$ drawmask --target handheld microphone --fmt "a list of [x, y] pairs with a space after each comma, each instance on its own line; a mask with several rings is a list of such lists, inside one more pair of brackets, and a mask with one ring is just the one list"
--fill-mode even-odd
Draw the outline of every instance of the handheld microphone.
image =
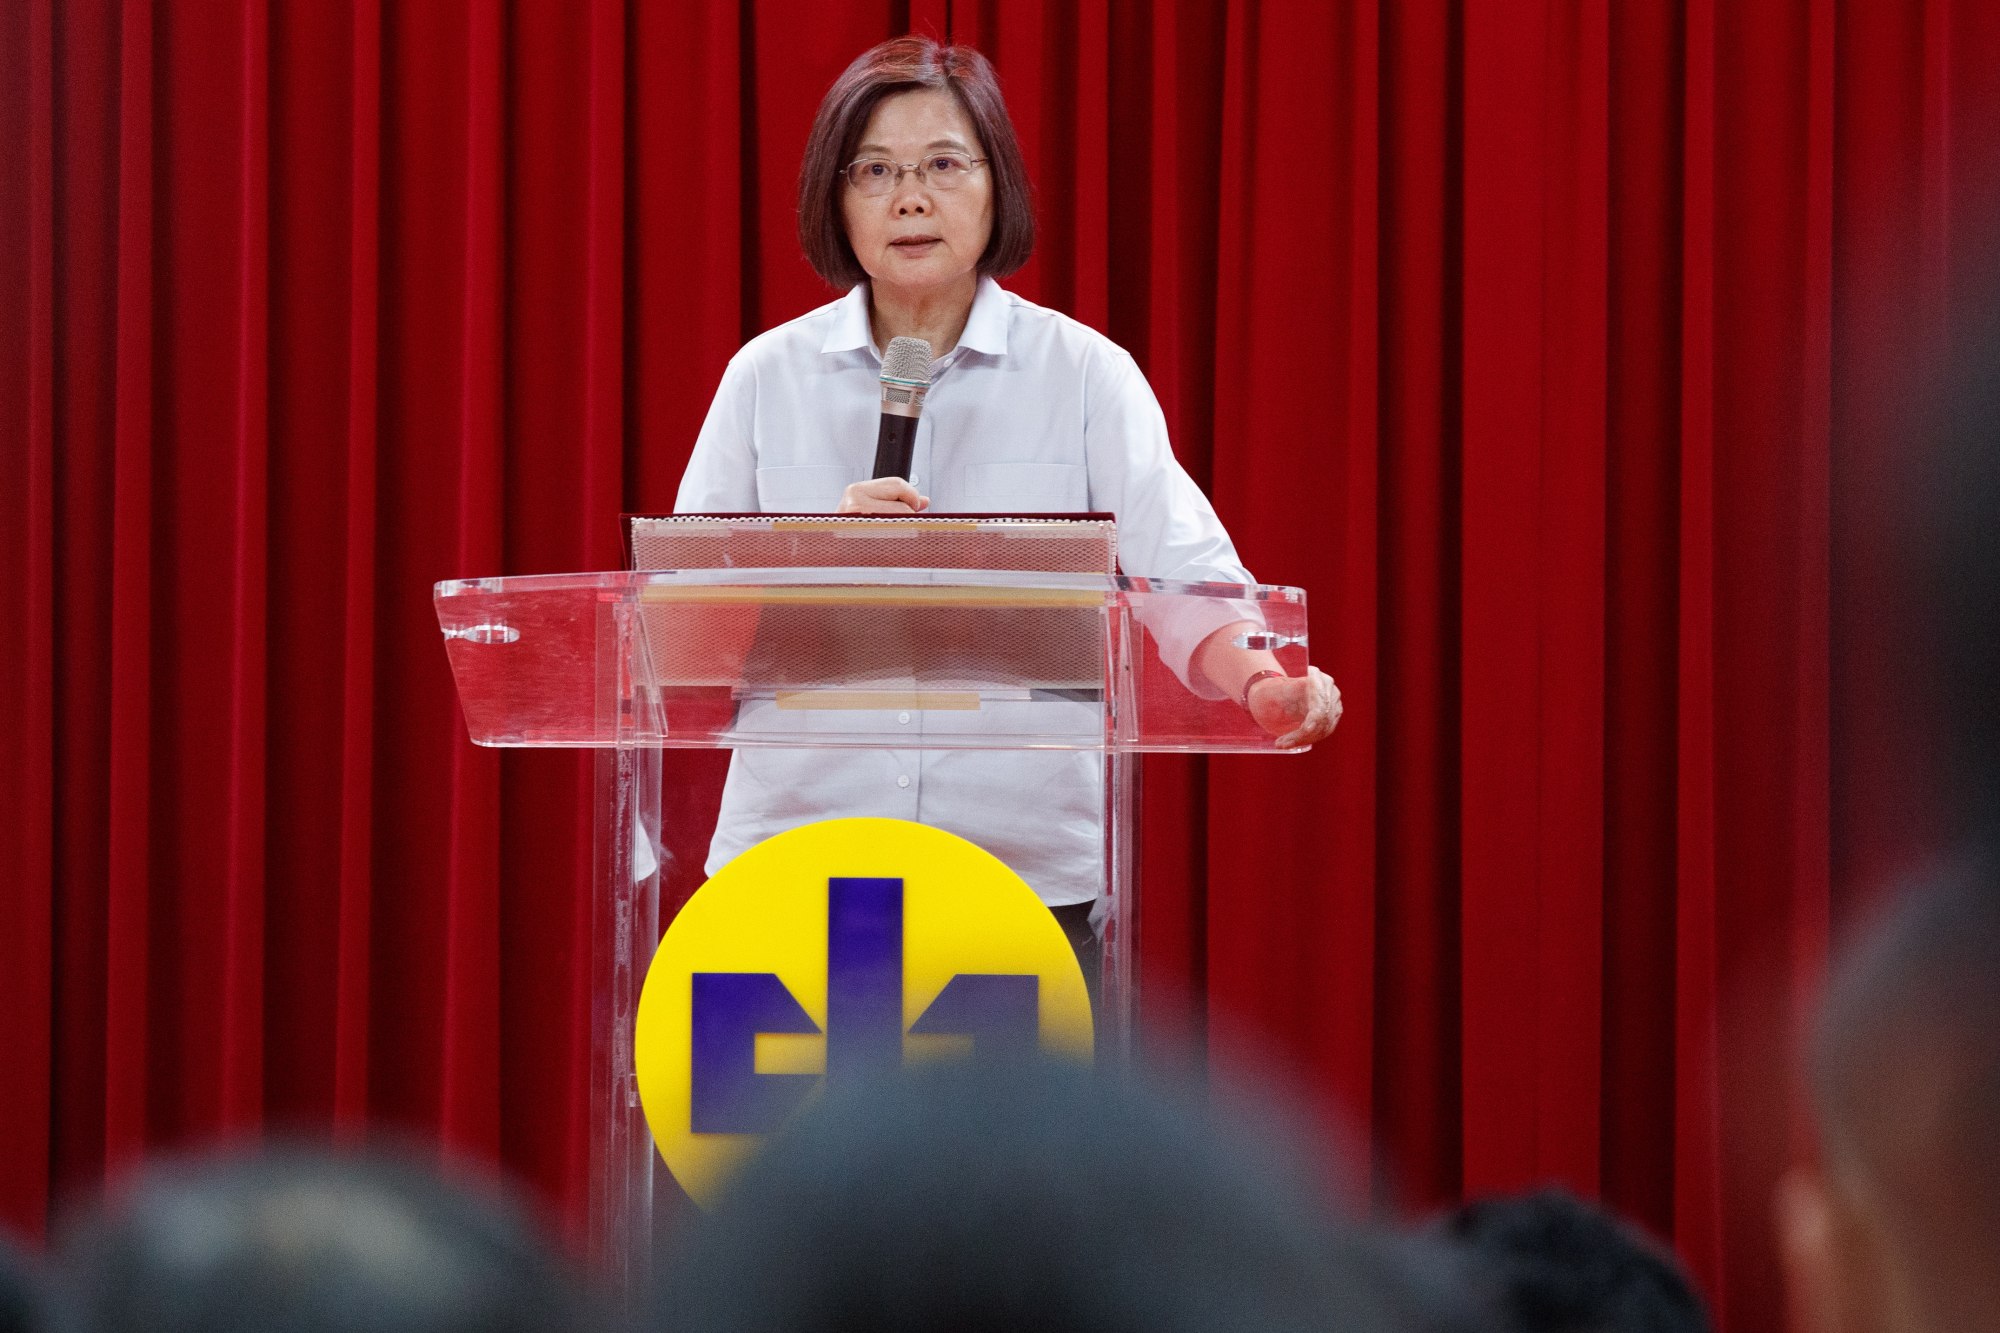
[[881, 412], [873, 476], [909, 479], [919, 415], [930, 383], [931, 346], [926, 340], [906, 337], [893, 338], [885, 350], [881, 375]]

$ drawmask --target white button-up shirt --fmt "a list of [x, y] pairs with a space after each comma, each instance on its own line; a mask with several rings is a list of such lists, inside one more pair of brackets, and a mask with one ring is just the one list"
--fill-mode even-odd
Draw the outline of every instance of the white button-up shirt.
[[[1252, 582], [1208, 501], [1174, 458], [1160, 407], [1132, 357], [1097, 331], [1010, 293], [984, 278], [956, 348], [934, 364], [913, 453], [912, 482], [933, 500], [929, 513], [1114, 513], [1122, 568], [1125, 573], [1181, 581]], [[792, 750], [745, 748], [734, 753], [707, 867], [710, 874], [739, 852], [778, 832], [817, 819], [878, 814], [923, 822], [968, 837], [1009, 864], [1052, 906], [1095, 898], [1103, 874], [1103, 768], [1096, 752], [1033, 750]], [[871, 337], [865, 285], [846, 296], [751, 340], [729, 363], [684, 475], [675, 508], [683, 513], [831, 513], [848, 485], [871, 476], [880, 412], [880, 356]], [[1154, 629], [1167, 664], [1202, 694], [1214, 691], [1189, 675], [1188, 657], [1216, 623]], [[882, 734], [977, 727], [976, 717], [888, 712], [871, 719]], [[738, 728], [780, 727], [769, 705], [748, 704]]]

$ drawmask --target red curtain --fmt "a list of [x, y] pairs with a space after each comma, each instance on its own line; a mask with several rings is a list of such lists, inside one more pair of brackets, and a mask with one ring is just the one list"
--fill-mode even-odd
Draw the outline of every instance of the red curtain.
[[18, 1], [0, 10], [0, 699], [0, 1218], [39, 1234], [51, 1201], [152, 1148], [229, 1131], [414, 1129], [575, 1204], [583, 1154], [589, 774], [575, 756], [482, 753], [466, 744], [428, 596], [439, 577], [615, 566], [618, 512], [665, 508], [723, 363], [745, 337], [829, 299], [793, 240], [794, 174], [817, 97], [854, 53], [908, 28], [978, 44], [997, 61], [1039, 193], [1039, 255], [1010, 285], [1102, 329], [1137, 354], [1164, 404], [1180, 451], [1262, 578], [1310, 588], [1317, 653], [1349, 700], [1339, 735], [1305, 760], [1148, 763], [1144, 966], [1159, 1030], [1198, 1038], [1218, 1065], [1275, 1058], [1318, 1105], [1365, 1133], [1382, 1196], [1422, 1205], [1553, 1177], [1606, 1198], [1676, 1241], [1735, 1329], [1777, 1326], [1767, 1190], [1799, 1134], [1786, 1039], [1848, 904], [1913, 810], [1889, 785], [1834, 779], [1835, 722], [1880, 741], [1889, 656], [1835, 653], [1857, 612], [1893, 596], [1870, 582], [1868, 497], [1885, 469], [1882, 348], [1944, 328], [2000, 118], [2000, 13], [1980, 2], [1422, 0], [1337, 4], [821, 0], [747, 5]]

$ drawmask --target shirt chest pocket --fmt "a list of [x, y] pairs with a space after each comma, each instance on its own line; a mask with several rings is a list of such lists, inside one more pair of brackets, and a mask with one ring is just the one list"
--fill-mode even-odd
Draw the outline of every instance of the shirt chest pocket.
[[965, 467], [965, 511], [1020, 514], [1081, 512], [1088, 509], [1088, 474], [1082, 465], [1024, 462], [975, 464]]
[[848, 480], [846, 468], [828, 465], [809, 465], [760, 468], [755, 472], [759, 512], [768, 513], [829, 513], [835, 511]]

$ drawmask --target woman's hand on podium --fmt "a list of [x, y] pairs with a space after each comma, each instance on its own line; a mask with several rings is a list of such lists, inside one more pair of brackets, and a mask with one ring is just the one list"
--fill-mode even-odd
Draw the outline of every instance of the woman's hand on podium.
[[1330, 676], [1310, 665], [1303, 676], [1288, 676], [1273, 652], [1248, 646], [1245, 635], [1263, 628], [1254, 622], [1238, 621], [1212, 631], [1194, 651], [1192, 666], [1218, 691], [1239, 701], [1259, 726], [1277, 739], [1277, 748], [1292, 749], [1310, 745], [1332, 734], [1342, 715], [1341, 693]]
[[836, 512], [842, 514], [913, 514], [929, 508], [930, 498], [922, 495], [906, 480], [894, 476], [854, 483], [845, 488]]
[[1304, 677], [1273, 675], [1254, 680], [1249, 686], [1246, 703], [1253, 718], [1266, 732], [1278, 736], [1277, 747], [1284, 750], [1309, 745], [1332, 734], [1343, 712], [1340, 692], [1333, 679], [1317, 668], [1309, 666]]

